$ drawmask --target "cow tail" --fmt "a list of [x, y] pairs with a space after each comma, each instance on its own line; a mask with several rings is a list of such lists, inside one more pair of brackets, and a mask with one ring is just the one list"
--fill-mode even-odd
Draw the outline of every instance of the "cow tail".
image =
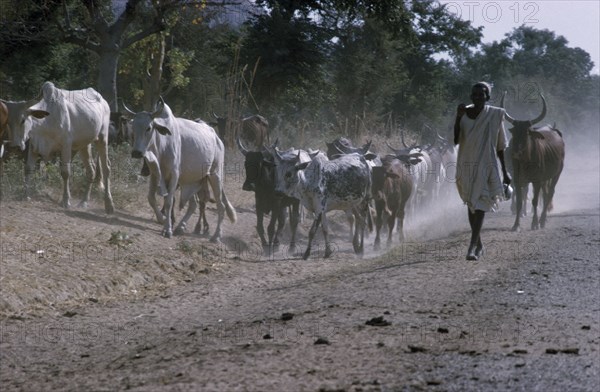
[[224, 190], [223, 189], [222, 196], [226, 211], [228, 217], [232, 223], [235, 223], [237, 219], [237, 215], [235, 210], [227, 198], [227, 197]]

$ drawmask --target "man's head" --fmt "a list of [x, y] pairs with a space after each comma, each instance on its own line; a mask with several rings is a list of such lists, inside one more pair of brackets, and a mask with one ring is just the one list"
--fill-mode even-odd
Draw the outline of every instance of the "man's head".
[[490, 100], [491, 94], [491, 87], [488, 83], [484, 82], [479, 82], [474, 84], [472, 88], [471, 95], [471, 99], [473, 103], [477, 106], [478, 104], [482, 106], [488, 101]]

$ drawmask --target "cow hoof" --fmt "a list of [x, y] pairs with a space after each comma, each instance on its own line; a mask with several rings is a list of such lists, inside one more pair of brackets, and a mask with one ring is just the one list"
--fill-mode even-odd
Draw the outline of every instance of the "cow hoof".
[[476, 253], [476, 246], [472, 245], [470, 245], [466, 256], [466, 260], [473, 261], [479, 260], [478, 259], [478, 257]]
[[483, 245], [479, 246], [479, 244], [475, 250], [475, 256], [478, 258], [483, 257], [485, 253], [485, 249]]
[[324, 258], [328, 258], [333, 254], [333, 250], [331, 248], [327, 247], [325, 251]]
[[69, 202], [62, 202], [61, 204], [63, 208], [70, 209], [71, 207], [71, 203]]
[[162, 233], [165, 238], [171, 238], [173, 234], [171, 230], [163, 230], [163, 233]]
[[296, 245], [294, 244], [290, 244], [288, 250], [288, 255], [294, 255], [296, 252]]
[[83, 208], [88, 208], [88, 202], [86, 201], [81, 201], [78, 206], [78, 207]]
[[112, 202], [112, 201], [110, 202], [105, 202], [105, 210], [106, 214], [110, 214], [109, 215], [114, 213], [114, 206]]
[[379, 243], [375, 243], [373, 248], [375, 252], [376, 251], [379, 251], [380, 249], [380, 245]]
[[185, 231], [184, 227], [179, 226], [179, 227], [176, 228], [174, 232], [174, 235], [182, 235], [186, 232]]
[[270, 247], [268, 246], [263, 246], [263, 256], [267, 257], [267, 258], [271, 256], [272, 252]]
[[519, 232], [521, 231], [519, 226], [513, 226], [511, 230], [511, 231], [515, 232]]
[[303, 259], [306, 260], [309, 258], [311, 252], [310, 249], [308, 249], [304, 252], [303, 257]]
[[216, 236], [213, 236], [210, 240], [211, 243], [220, 244], [221, 242], [221, 241], [220, 237]]

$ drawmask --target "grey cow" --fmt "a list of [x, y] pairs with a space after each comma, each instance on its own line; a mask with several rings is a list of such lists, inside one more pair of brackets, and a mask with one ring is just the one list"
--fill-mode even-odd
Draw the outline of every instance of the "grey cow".
[[332, 254], [328, 234], [328, 224], [326, 213], [332, 210], [352, 211], [356, 219], [356, 227], [354, 232], [353, 245], [355, 253], [362, 254], [363, 249], [365, 222], [370, 213], [368, 205], [371, 194], [371, 169], [365, 158], [360, 154], [354, 153], [342, 156], [337, 159], [331, 161], [321, 152], [312, 153], [310, 162], [301, 162], [301, 154], [287, 158], [278, 151], [274, 149], [273, 154], [276, 166], [275, 187], [277, 191], [300, 200], [303, 206], [315, 214], [315, 219], [309, 232], [308, 246], [303, 256], [304, 260], [310, 256], [312, 243], [319, 225], [321, 223], [325, 244], [325, 259]]

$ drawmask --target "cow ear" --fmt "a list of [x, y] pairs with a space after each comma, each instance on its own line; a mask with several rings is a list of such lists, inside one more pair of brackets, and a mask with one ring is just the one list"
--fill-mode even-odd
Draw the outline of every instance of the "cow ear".
[[162, 135], [172, 135], [171, 131], [166, 127], [159, 124], [155, 122], [154, 124], [154, 128]]
[[365, 159], [370, 161], [375, 159], [377, 158], [377, 154], [373, 153], [368, 153], [364, 155]]
[[423, 160], [422, 159], [421, 157], [415, 157], [417, 158], [412, 157], [409, 159], [409, 163], [412, 165], [416, 165]]
[[544, 135], [537, 131], [531, 130], [528, 132], [530, 136], [534, 139], [544, 139]]
[[50, 113], [44, 110], [35, 110], [31, 109], [26, 112], [27, 114], [39, 119], [45, 118]]
[[300, 163], [295, 165], [295, 168], [298, 172], [299, 170], [303, 170], [311, 163], [309, 162], [303, 162], [305, 163]]

